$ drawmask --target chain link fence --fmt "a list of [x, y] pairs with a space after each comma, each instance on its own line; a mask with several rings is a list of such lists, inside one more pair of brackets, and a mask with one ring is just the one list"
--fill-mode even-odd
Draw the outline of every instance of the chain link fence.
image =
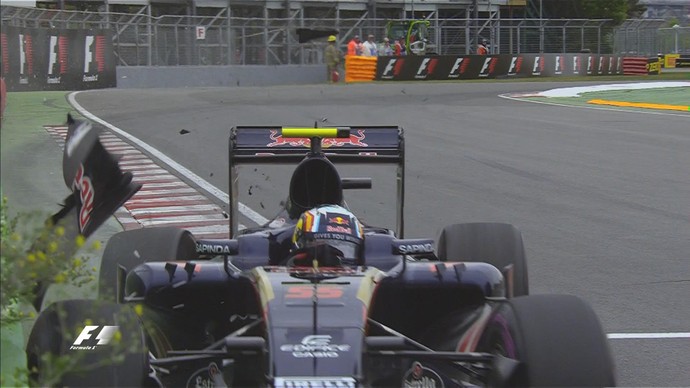
[[[348, 40], [355, 35], [366, 36], [373, 33], [379, 43], [384, 38], [387, 19], [370, 19], [366, 13], [357, 18], [309, 18], [301, 16], [286, 18], [231, 17], [227, 8], [218, 8], [215, 14], [207, 16], [151, 16], [149, 7], [143, 6], [135, 13], [89, 12], [23, 8], [2, 6], [2, 23], [16, 26], [54, 28], [109, 28], [113, 33], [114, 48], [119, 66], [254, 65], [311, 64], [322, 63], [325, 39], [299, 44], [296, 28], [329, 29], [339, 30], [338, 45], [344, 52]], [[688, 50], [688, 28], [665, 31], [656, 21], [646, 22], [631, 21], [616, 29], [606, 20], [542, 19], [505, 19], [501, 18], [479, 19], [441, 19], [435, 15], [427, 19], [430, 23], [430, 43], [438, 54], [451, 55], [474, 54], [477, 40], [489, 39], [491, 54], [594, 52], [592, 53], [655, 53], [662, 48], [671, 53], [677, 36], [680, 50]]]
[[657, 36], [657, 41], [658, 53], [667, 53], [690, 54], [690, 27], [682, 27], [678, 26], [678, 27], [663, 28], [659, 29]]
[[621, 53], [654, 56], [658, 54], [670, 54], [674, 53], [683, 54], [690, 54], [690, 27], [682, 27], [678, 25], [671, 27], [663, 27], [668, 25], [668, 21], [663, 19], [642, 19], [640, 20], [628, 20], [616, 29], [615, 34], [615, 39], [614, 50]]

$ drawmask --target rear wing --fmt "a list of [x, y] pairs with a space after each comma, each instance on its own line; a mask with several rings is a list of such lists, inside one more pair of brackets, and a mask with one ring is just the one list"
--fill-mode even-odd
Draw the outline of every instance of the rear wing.
[[273, 164], [298, 163], [310, 155], [321, 154], [334, 163], [361, 164], [397, 164], [397, 221], [396, 232], [399, 238], [403, 238], [404, 222], [403, 218], [404, 198], [404, 142], [403, 129], [397, 126], [360, 126], [325, 128], [301, 128], [274, 126], [238, 126], [231, 129], [229, 142], [230, 206], [230, 238], [234, 238], [238, 231], [238, 175], [237, 166], [244, 164]]

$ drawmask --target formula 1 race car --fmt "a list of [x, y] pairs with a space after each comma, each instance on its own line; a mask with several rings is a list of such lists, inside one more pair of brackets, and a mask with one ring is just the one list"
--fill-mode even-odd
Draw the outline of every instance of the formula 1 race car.
[[[329, 387], [381, 386], [429, 387], [482, 386], [615, 386], [614, 366], [605, 335], [593, 310], [582, 299], [567, 295], [530, 295], [523, 242], [520, 232], [512, 225], [492, 223], [455, 224], [444, 228], [438, 239], [403, 239], [404, 149], [403, 129], [395, 127], [299, 128], [263, 127], [235, 127], [230, 133], [230, 237], [222, 240], [197, 240], [188, 231], [171, 228], [152, 228], [119, 232], [109, 240], [102, 258], [99, 282], [99, 300], [73, 300], [54, 303], [40, 313], [26, 347], [33, 383], [41, 385], [94, 386], [220, 386]], [[388, 163], [397, 165], [397, 230], [364, 225], [363, 262], [358, 265], [326, 265], [315, 250], [308, 265], [289, 265], [293, 231], [302, 213], [321, 204], [346, 205], [343, 190], [372, 187], [369, 178], [341, 178], [334, 163]], [[297, 163], [282, 212], [265, 226], [240, 230], [237, 194], [238, 164]], [[70, 355], [67, 372], [52, 380], [51, 357]], [[81, 208], [79, 187], [73, 186], [78, 215]], [[102, 171], [88, 169], [95, 176]]]

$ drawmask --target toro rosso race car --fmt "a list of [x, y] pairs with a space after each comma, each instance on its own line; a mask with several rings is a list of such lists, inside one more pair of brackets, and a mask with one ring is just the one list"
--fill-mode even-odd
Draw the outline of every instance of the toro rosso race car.
[[[594, 312], [582, 299], [567, 295], [529, 295], [525, 250], [520, 232], [510, 224], [484, 223], [457, 224], [445, 227], [437, 239], [403, 239], [404, 139], [401, 127], [359, 127], [335, 128], [235, 127], [230, 133], [230, 236], [223, 240], [200, 240], [183, 229], [151, 228], [119, 232], [109, 240], [101, 261], [98, 300], [70, 300], [52, 304], [39, 315], [26, 347], [33, 384], [76, 386], [214, 386], [333, 387], [378, 386], [433, 387], [501, 386], [615, 386], [614, 368], [606, 338]], [[335, 165], [340, 164], [383, 163], [397, 166], [397, 225], [395, 230], [363, 224], [360, 262], [347, 264], [327, 262], [322, 248], [306, 248], [306, 264], [297, 265], [289, 260], [294, 251], [295, 226], [304, 212], [324, 204], [347, 208], [344, 190], [371, 187], [371, 179], [341, 177]], [[86, 133], [87, 122], [71, 121], [65, 161], [65, 181], [74, 191], [66, 207], [83, 219], [85, 185], [71, 184], [78, 169], [93, 182], [92, 227], [139, 189], [111, 161], [106, 168], [90, 157], [95, 148], [102, 154], [96, 134]], [[238, 165], [263, 163], [296, 164], [281, 213], [271, 222], [257, 228], [240, 230], [237, 193]], [[67, 372], [55, 377], [49, 360], [68, 355]], [[107, 181], [114, 181], [119, 194], [111, 199], [103, 191]], [[88, 225], [77, 222], [81, 234]]]

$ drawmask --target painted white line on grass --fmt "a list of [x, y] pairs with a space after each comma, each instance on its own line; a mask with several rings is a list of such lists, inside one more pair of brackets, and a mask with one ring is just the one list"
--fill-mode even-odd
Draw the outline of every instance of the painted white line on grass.
[[690, 332], [678, 332], [674, 333], [671, 332], [667, 333], [610, 333], [606, 335], [610, 339], [673, 339], [690, 338]]
[[[651, 111], [642, 109], [638, 110], [634, 109], [622, 109], [609, 107], [582, 105], [576, 105], [555, 101], [550, 98], [577, 97], [581, 97], [583, 93], [600, 92], [604, 92], [614, 90], [638, 90], [668, 88], [690, 88], [690, 82], [649, 82], [618, 84], [613, 84], [586, 86], [579, 86], [553, 89], [542, 92], [530, 93], [523, 93], [521, 97], [516, 93], [499, 94], [499, 97], [509, 100], [530, 102], [536, 104], [563, 106], [571, 108], [578, 108], [602, 110], [620, 112], [632, 112], [664, 116], [671, 116], [688, 117], [688, 115], [680, 113], [663, 112]], [[525, 97], [545, 97], [541, 100], [525, 99]]]
[[557, 88], [537, 93], [540, 95], [547, 97], [580, 97], [585, 93], [598, 92], [638, 90], [652, 89], [686, 87], [690, 87], [690, 82], [677, 82], [662, 81], [658, 82], [647, 82], [616, 84], [610, 84], [583, 86], [565, 87]]
[[515, 97], [506, 94], [502, 94], [498, 97], [510, 100], [539, 104], [572, 108], [589, 109], [606, 111], [610, 111], [632, 113], [636, 113], [652, 115], [685, 117], [688, 118], [690, 115], [686, 114], [679, 114], [667, 112], [659, 112], [646, 109], [622, 109], [597, 106], [585, 106], [562, 103], [552, 101], [545, 97], [540, 100], [536, 100], [532, 99]]
[[[225, 204], [229, 204], [229, 195], [216, 187], [190, 170], [176, 162], [155, 148], [117, 127], [101, 119], [88, 111], [76, 101], [76, 95], [82, 92], [78, 91], [68, 94], [68, 100], [73, 107], [82, 115], [92, 121], [100, 124], [136, 145], [155, 158], [197, 185], [205, 191]], [[266, 224], [269, 220], [245, 205], [239, 202], [239, 211], [248, 218], [259, 225]]]

